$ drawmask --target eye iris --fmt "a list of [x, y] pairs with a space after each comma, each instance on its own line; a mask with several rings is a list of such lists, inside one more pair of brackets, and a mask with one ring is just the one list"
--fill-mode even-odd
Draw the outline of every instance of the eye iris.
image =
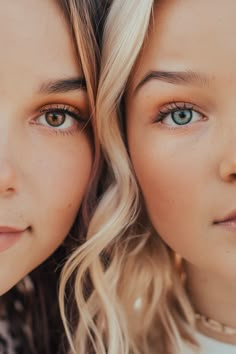
[[172, 118], [175, 123], [179, 125], [181, 125], [186, 124], [190, 122], [192, 118], [192, 111], [188, 109], [184, 109], [186, 110], [179, 110], [171, 113]]
[[48, 112], [44, 115], [47, 117], [45, 117], [48, 124], [52, 126], [57, 127], [61, 125], [65, 122], [66, 117], [64, 113], [60, 112]]

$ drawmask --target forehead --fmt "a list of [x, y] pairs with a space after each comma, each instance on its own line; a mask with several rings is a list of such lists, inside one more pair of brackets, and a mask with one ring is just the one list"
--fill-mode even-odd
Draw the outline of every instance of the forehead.
[[186, 70], [202, 72], [206, 73], [213, 78], [217, 75], [226, 78], [232, 78], [232, 71], [236, 79], [236, 68], [235, 64], [236, 56], [236, 44], [234, 44], [234, 38], [236, 31], [236, 2], [233, 0], [228, 0], [227, 4], [221, 0], [162, 0], [156, 2], [148, 33], [142, 50], [134, 69], [131, 82], [131, 86], [135, 86], [142, 77], [150, 70], [184, 71]]
[[69, 27], [63, 14], [56, 1], [52, 0], [14, 0], [1, 2], [0, 11], [0, 21], [1, 25], [0, 38], [1, 45], [0, 68], [1, 86], [7, 87], [9, 81], [9, 77], [15, 78], [16, 83], [23, 79], [24, 75], [27, 79], [50, 77], [68, 75], [78, 75], [78, 63], [76, 58], [74, 45], [69, 31]]

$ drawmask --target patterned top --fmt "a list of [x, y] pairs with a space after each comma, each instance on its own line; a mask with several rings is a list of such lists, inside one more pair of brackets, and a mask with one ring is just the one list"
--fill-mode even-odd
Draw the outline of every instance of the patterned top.
[[11, 332], [10, 325], [7, 319], [8, 318], [2, 318], [0, 321], [0, 354], [23, 354], [24, 350], [20, 345], [19, 341], [15, 340]]
[[[32, 338], [32, 334], [29, 325], [24, 324], [24, 320], [22, 320], [23, 324], [24, 325], [20, 325], [22, 332], [18, 337], [11, 325], [12, 321], [9, 317], [7, 311], [8, 311], [3, 304], [0, 303], [0, 354], [28, 354], [32, 352], [28, 342], [28, 337]], [[19, 282], [16, 286], [17, 292], [21, 294], [33, 293], [34, 289], [33, 284], [29, 276], [27, 276]], [[11, 307], [19, 318], [22, 318], [22, 314], [24, 311], [24, 307], [23, 302], [18, 299], [17, 295], [15, 299], [9, 303]]]

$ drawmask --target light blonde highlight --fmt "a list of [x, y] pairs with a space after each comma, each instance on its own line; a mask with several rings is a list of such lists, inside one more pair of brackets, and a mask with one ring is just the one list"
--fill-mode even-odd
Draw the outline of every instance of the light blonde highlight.
[[[100, 201], [89, 226], [85, 242], [69, 259], [62, 274], [62, 286], [60, 290], [61, 299], [63, 298], [66, 285], [72, 275], [75, 275], [74, 290], [79, 316], [77, 325], [69, 336], [73, 353], [86, 354], [90, 353], [107, 354], [146, 354], [167, 353], [174, 349], [181, 354], [183, 339], [194, 343], [191, 331], [194, 321], [192, 310], [181, 284], [179, 275], [175, 266], [175, 256], [153, 229], [145, 212], [144, 204], [132, 168], [122, 134], [120, 119], [122, 98], [130, 75], [145, 41], [151, 21], [154, 1], [148, 0], [141, 2], [122, 0], [113, 1], [105, 28], [104, 37], [102, 68], [97, 100], [97, 125], [98, 135], [107, 161], [106, 190]], [[83, 292], [89, 282], [90, 288], [88, 296]]]

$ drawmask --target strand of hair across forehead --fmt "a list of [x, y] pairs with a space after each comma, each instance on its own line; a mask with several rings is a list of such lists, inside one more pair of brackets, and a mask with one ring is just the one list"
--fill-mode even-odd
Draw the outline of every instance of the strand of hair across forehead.
[[[79, 56], [82, 66], [84, 74], [86, 80], [86, 84], [88, 95], [90, 99], [91, 107], [95, 107], [94, 97], [98, 79], [97, 65], [98, 65], [96, 57], [99, 51], [97, 47], [97, 42], [95, 37], [91, 18], [92, 14], [85, 10], [89, 5], [90, 1], [84, 0], [77, 1], [75, 0], [69, 0], [68, 2], [70, 7], [71, 19], [78, 49]], [[87, 40], [84, 39], [87, 38]]]

